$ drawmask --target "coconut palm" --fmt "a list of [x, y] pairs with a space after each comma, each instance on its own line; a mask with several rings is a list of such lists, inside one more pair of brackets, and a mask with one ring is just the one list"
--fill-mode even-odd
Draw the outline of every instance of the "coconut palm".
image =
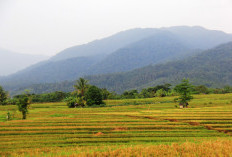
[[83, 78], [79, 78], [79, 80], [77, 80], [75, 85], [74, 86], [74, 87], [78, 93], [79, 94], [81, 94], [81, 96], [84, 96], [86, 91], [87, 90], [89, 85], [87, 80], [86, 80]]

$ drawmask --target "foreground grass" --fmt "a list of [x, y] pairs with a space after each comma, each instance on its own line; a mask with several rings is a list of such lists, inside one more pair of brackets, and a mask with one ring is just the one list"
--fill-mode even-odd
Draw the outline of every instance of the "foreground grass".
[[207, 141], [200, 143], [191, 143], [187, 142], [182, 144], [174, 143], [170, 145], [163, 145], [165, 144], [157, 145], [150, 145], [146, 146], [142, 145], [130, 146], [120, 146], [120, 148], [115, 146], [95, 147], [90, 147], [86, 148], [80, 147], [53, 148], [47, 149], [48, 148], [38, 149], [31, 149], [18, 151], [3, 155], [3, 157], [8, 155], [15, 156], [32, 156], [36, 157], [45, 156], [69, 156], [82, 157], [86, 156], [91, 157], [116, 157], [114, 156], [128, 157], [139, 156], [146, 157], [150, 156], [161, 157], [165, 156], [170, 157], [178, 157], [182, 156], [187, 157], [197, 157], [201, 156], [208, 157], [231, 157], [232, 147], [232, 140], [218, 140], [216, 141]]
[[[171, 153], [165, 155], [174, 156], [191, 155], [185, 153], [191, 152], [193, 156], [205, 156], [206, 149], [210, 155], [228, 156], [227, 151], [232, 149], [227, 144], [231, 146], [232, 120], [232, 94], [214, 95], [195, 95], [193, 100], [190, 104], [191, 108], [183, 109], [175, 108], [174, 97], [142, 99], [118, 100], [106, 100], [107, 106], [100, 108], [76, 108], [70, 109], [63, 103], [32, 104], [29, 113], [27, 120], [21, 120], [21, 115], [17, 110], [16, 106], [0, 106], [0, 156], [57, 156], [77, 156], [130, 156], [141, 156], [141, 154], [149, 156], [162, 156], [162, 153]], [[11, 111], [15, 116], [14, 120], [8, 121], [5, 118], [7, 111]], [[223, 152], [223, 148], [228, 149]]]

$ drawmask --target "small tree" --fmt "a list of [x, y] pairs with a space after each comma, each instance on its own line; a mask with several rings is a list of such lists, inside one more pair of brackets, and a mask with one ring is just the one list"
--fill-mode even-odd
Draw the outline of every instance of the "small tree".
[[193, 88], [191, 84], [190, 85], [189, 80], [183, 79], [182, 82], [183, 83], [181, 83], [174, 88], [174, 90], [178, 92], [180, 95], [180, 97], [175, 99], [174, 100], [180, 103], [178, 104], [181, 105], [184, 107], [187, 107], [188, 106], [188, 102], [192, 99], [193, 99], [192, 94], [191, 96]]
[[7, 92], [5, 92], [3, 88], [0, 86], [0, 105], [6, 105], [7, 96]]
[[165, 97], [166, 95], [166, 91], [165, 90], [161, 88], [162, 89], [157, 90], [155, 95], [159, 97]]
[[7, 121], [11, 120], [12, 116], [11, 118], [11, 113], [8, 111], [7, 113], [6, 120], [9, 120]]
[[98, 87], [94, 86], [90, 86], [87, 91], [85, 96], [86, 102], [88, 106], [97, 105], [99, 105], [104, 104], [102, 95], [101, 91]]
[[28, 108], [30, 104], [30, 99], [29, 94], [25, 94], [21, 95], [18, 99], [17, 103], [16, 103], [18, 107], [18, 109], [22, 114], [22, 119], [26, 119], [26, 117], [28, 113]]

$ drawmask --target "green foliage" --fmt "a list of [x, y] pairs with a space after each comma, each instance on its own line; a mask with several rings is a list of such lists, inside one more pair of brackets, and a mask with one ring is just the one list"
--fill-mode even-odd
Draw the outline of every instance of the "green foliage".
[[180, 94], [180, 97], [175, 99], [175, 101], [178, 101], [180, 105], [184, 105], [182, 106], [187, 107], [188, 103], [192, 98], [193, 100], [192, 94], [191, 96], [193, 88], [193, 87], [189, 82], [189, 80], [184, 79], [183, 78], [182, 83], [178, 84], [174, 89]]
[[154, 94], [150, 92], [146, 89], [142, 89], [142, 91], [140, 93], [140, 97], [143, 98], [150, 98], [154, 96]]
[[2, 86], [0, 86], [0, 105], [6, 105], [7, 104], [6, 99], [7, 101], [7, 92], [3, 90], [5, 89], [2, 88]]
[[156, 96], [161, 97], [163, 97], [167, 95], [165, 90], [163, 89], [158, 89], [160, 90], [156, 91]]
[[111, 94], [107, 89], [104, 88], [102, 89], [101, 90], [103, 100], [106, 100], [110, 98]]
[[86, 101], [85, 101], [83, 96], [79, 96], [81, 97], [77, 97], [76, 107], [79, 107], [77, 106], [81, 107], [85, 107], [86, 105]]
[[64, 101], [68, 104], [66, 105], [70, 108], [81, 107], [85, 107], [86, 105], [86, 100], [85, 102], [84, 97], [80, 96], [76, 97], [77, 96], [71, 96], [64, 99]]
[[179, 95], [174, 89], [170, 89], [167, 93], [166, 91], [167, 96], [175, 96]]
[[13, 118], [13, 114], [12, 116], [11, 112], [8, 111], [7, 113], [6, 120], [8, 120], [8, 121], [12, 119]]
[[209, 93], [209, 89], [204, 85], [198, 85], [200, 86], [195, 86], [194, 89], [194, 93], [199, 94], [208, 94]]
[[59, 102], [63, 100], [65, 98], [71, 94], [59, 91], [55, 91], [57, 92], [48, 93], [40, 94], [33, 94], [31, 95], [32, 99], [32, 102]]
[[95, 86], [90, 86], [87, 91], [86, 94], [85, 98], [86, 102], [86, 103], [88, 106], [99, 105], [104, 104], [101, 90], [97, 87]]
[[17, 103], [16, 103], [18, 107], [18, 109], [22, 114], [22, 119], [26, 119], [26, 115], [28, 114], [28, 108], [30, 104], [31, 100], [30, 102], [30, 96], [28, 94], [25, 94], [21, 95], [18, 99]]
[[223, 89], [224, 93], [231, 93], [232, 91], [232, 87], [231, 87], [227, 85], [227, 87], [226, 85]]
[[17, 101], [17, 99], [15, 98], [9, 98], [6, 100], [6, 104], [9, 105], [16, 105]]
[[75, 85], [74, 86], [75, 89], [79, 95], [84, 96], [85, 96], [85, 92], [86, 92], [89, 86], [88, 81], [83, 78], [79, 78], [79, 80], [77, 80]]
[[213, 49], [208, 50], [201, 53], [193, 57], [187, 58], [183, 60], [174, 61], [152, 66], [146, 66], [146, 67], [127, 72], [121, 73], [107, 74], [103, 75], [91, 76], [86, 77], [91, 83], [103, 88], [121, 93], [126, 90], [131, 89], [141, 89], [141, 87], [147, 87], [160, 84], [163, 82], [168, 82], [174, 85], [178, 84], [178, 83], [182, 78], [186, 77], [190, 78], [191, 82], [196, 85], [204, 85], [208, 87], [216, 88], [221, 88], [227, 85], [232, 85], [231, 79], [232, 59], [232, 42], [230, 43], [221, 45]]
[[139, 94], [137, 90], [132, 90], [128, 91], [125, 91], [121, 96], [122, 98], [133, 99], [134, 98], [138, 98], [138, 94]]
[[77, 97], [68, 97], [65, 99], [63, 100], [68, 104], [66, 105], [70, 108], [74, 108], [76, 105], [77, 101]]

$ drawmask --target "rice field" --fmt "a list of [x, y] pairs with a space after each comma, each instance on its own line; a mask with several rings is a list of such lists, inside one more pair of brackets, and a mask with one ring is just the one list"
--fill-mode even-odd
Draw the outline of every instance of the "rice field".
[[[181, 149], [185, 144], [194, 145], [194, 148], [200, 146], [203, 141], [214, 146], [219, 140], [219, 145], [226, 143], [232, 144], [231, 140], [232, 130], [232, 94], [194, 95], [194, 99], [190, 103], [190, 108], [179, 109], [173, 101], [174, 97], [122, 100], [106, 100], [107, 107], [97, 108], [68, 108], [63, 102], [55, 103], [31, 104], [27, 120], [21, 120], [21, 115], [17, 110], [17, 106], [0, 106], [0, 156], [73, 156], [115, 156], [115, 154], [109, 154], [109, 152], [113, 152], [123, 156], [130, 156], [128, 153], [123, 155], [123, 153], [134, 150], [131, 152], [144, 153], [143, 149], [151, 150], [155, 150], [161, 147], [163, 151], [168, 147], [172, 147], [178, 145]], [[6, 121], [6, 115], [9, 110], [14, 115], [14, 119], [10, 121]]]

